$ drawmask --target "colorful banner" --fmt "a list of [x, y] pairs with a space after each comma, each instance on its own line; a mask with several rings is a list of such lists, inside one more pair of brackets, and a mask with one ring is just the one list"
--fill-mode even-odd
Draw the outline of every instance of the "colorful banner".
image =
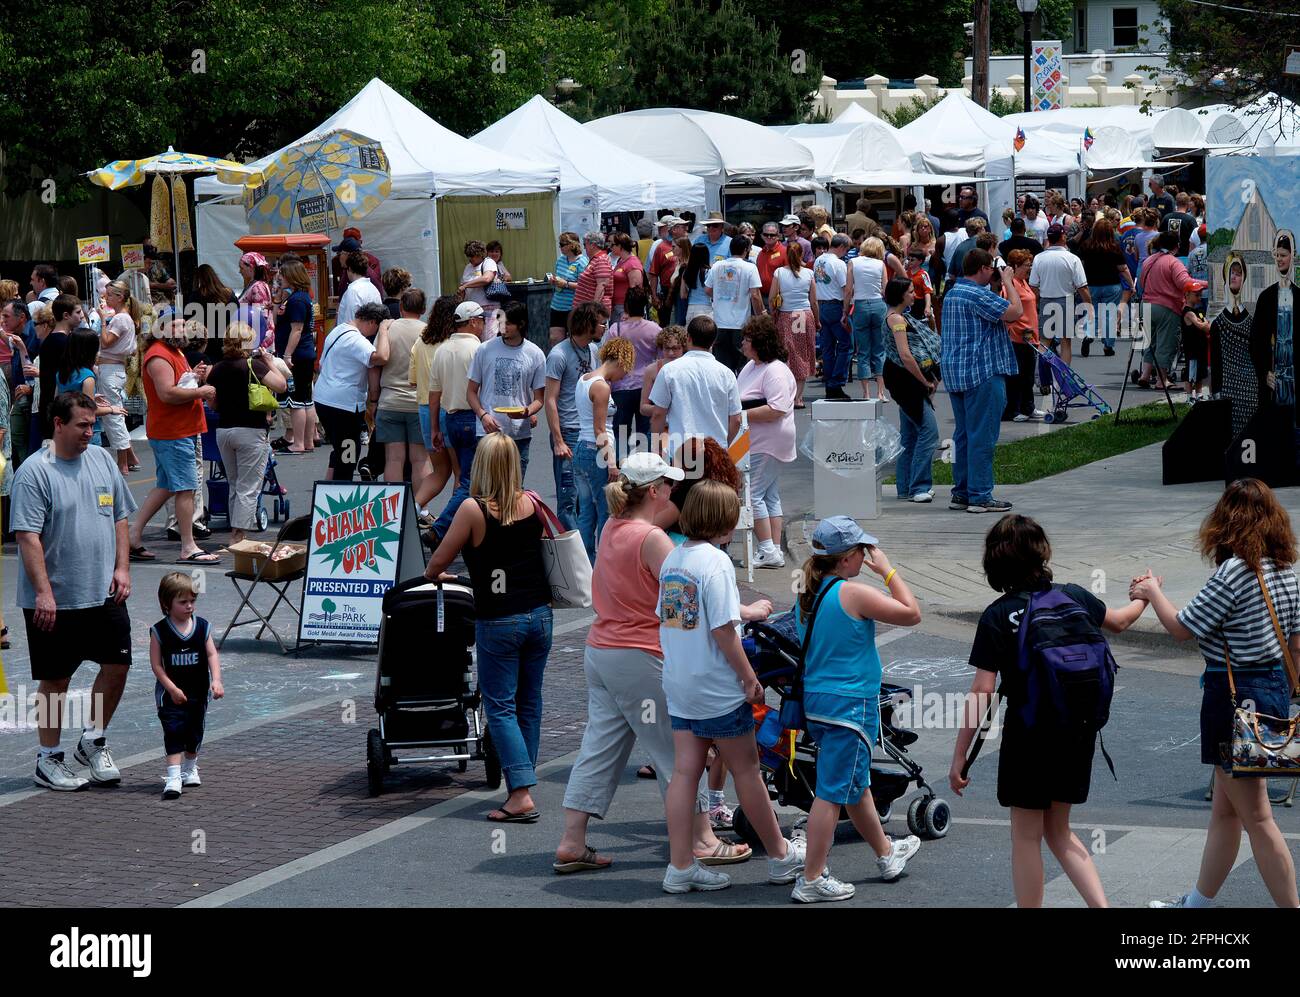
[[1062, 104], [1060, 90], [1063, 73], [1062, 64], [1062, 46], [1060, 41], [1033, 41], [1032, 45], [1031, 66], [1031, 110], [1036, 111], [1047, 111], [1061, 108]]
[[378, 644], [384, 594], [397, 582], [421, 575], [425, 565], [412, 498], [407, 483], [316, 482], [314, 490], [306, 576], [303, 589], [299, 638], [303, 642]]
[[80, 238], [76, 240], [77, 245], [78, 261], [80, 265], [87, 265], [108, 262], [110, 258], [110, 241], [108, 235], [94, 237]]
[[145, 263], [143, 244], [124, 244], [120, 247], [123, 269], [140, 269], [144, 267]]

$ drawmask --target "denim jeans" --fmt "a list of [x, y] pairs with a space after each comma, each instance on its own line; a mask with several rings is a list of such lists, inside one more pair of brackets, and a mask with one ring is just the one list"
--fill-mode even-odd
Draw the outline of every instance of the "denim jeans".
[[571, 430], [562, 428], [561, 432], [563, 441], [574, 455], [571, 459], [566, 459], [553, 455], [553, 470], [557, 499], [556, 513], [566, 530], [578, 529], [577, 511], [578, 507], [574, 465], [577, 453], [579, 432], [576, 428]]
[[994, 375], [967, 391], [949, 391], [955, 422], [953, 442], [954, 455], [952, 496], [956, 499], [965, 499], [972, 504], [980, 504], [991, 500], [994, 486], [993, 455], [1000, 430], [1000, 419], [1005, 403], [1005, 381], [1003, 375]]
[[446, 444], [454, 449], [459, 461], [459, 477], [453, 494], [435, 522], [433, 529], [439, 537], [445, 536], [457, 510], [469, 495], [469, 485], [471, 468], [478, 441], [476, 434], [477, 420], [470, 409], [447, 414], [447, 435]]
[[900, 408], [900, 433], [903, 449], [896, 461], [897, 494], [899, 498], [908, 498], [931, 489], [933, 481], [933, 459], [938, 440], [938, 428], [934, 409], [929, 403], [923, 403], [921, 412], [922, 418], [919, 423], [913, 420]]
[[636, 441], [633, 435], [640, 434], [639, 449], [647, 449], [650, 429], [650, 419], [640, 414], [641, 389], [638, 387], [630, 389], [617, 389], [610, 392], [616, 408], [612, 426], [615, 437], [616, 452], [620, 463], [625, 459]]
[[598, 448], [590, 442], [580, 442], [575, 452], [575, 473], [577, 484], [579, 507], [578, 513], [579, 527], [589, 559], [594, 566], [596, 558], [597, 540], [608, 517], [608, 510], [604, 490], [609, 481], [607, 468], [600, 461]]
[[843, 327], [843, 301], [820, 302], [818, 308], [820, 325], [819, 342], [823, 363], [824, 384], [827, 389], [844, 386], [848, 380], [853, 350], [852, 331]]
[[1104, 346], [1108, 348], [1114, 348], [1119, 322], [1120, 303], [1124, 288], [1119, 284], [1089, 287], [1094, 308], [1093, 336], [1101, 339]]
[[885, 321], [887, 307], [883, 299], [871, 300], [861, 299], [854, 301], [852, 321], [854, 344], [859, 380], [871, 379], [881, 375], [883, 371], [885, 355]]
[[552, 642], [552, 610], [548, 605], [510, 616], [475, 621], [478, 685], [483, 697], [488, 729], [509, 791], [536, 785], [536, 766], [540, 742], [543, 676]]
[[516, 446], [519, 452], [521, 465], [521, 483], [525, 479], [528, 465], [530, 448], [531, 438], [515, 439]]

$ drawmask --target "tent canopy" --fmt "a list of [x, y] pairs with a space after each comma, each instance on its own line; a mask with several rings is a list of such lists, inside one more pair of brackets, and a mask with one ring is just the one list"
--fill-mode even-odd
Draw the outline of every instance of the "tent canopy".
[[[390, 162], [393, 195], [442, 196], [450, 194], [503, 194], [552, 190], [560, 184], [560, 168], [554, 161], [542, 163], [501, 153], [473, 142], [443, 127], [377, 77], [371, 80], [355, 97], [298, 142], [335, 128], [352, 129], [381, 142]], [[196, 197], [238, 194], [241, 189], [206, 177], [195, 184]], [[281, 154], [282, 148], [255, 162], [254, 167], [266, 166]]]
[[699, 177], [670, 168], [618, 146], [593, 133], [538, 95], [473, 137], [472, 141], [503, 154], [518, 153], [545, 163], [558, 162], [560, 173], [560, 208], [563, 217], [590, 216], [596, 222], [600, 212], [650, 210], [659, 205], [683, 208], [705, 205], [705, 183]]
[[857, 123], [882, 120], [873, 115], [863, 107], [860, 103], [853, 101], [843, 108], [839, 115], [834, 118], [832, 123], [837, 124]]
[[814, 158], [816, 179], [823, 184], [880, 188], [922, 186], [977, 182], [977, 178], [963, 175], [934, 174], [916, 170], [897, 138], [898, 130], [884, 121], [867, 115], [865, 120], [845, 122], [843, 116], [832, 123], [810, 123], [781, 126], [769, 126], [769, 130], [793, 139], [808, 148]]
[[935, 106], [899, 130], [897, 137], [917, 169], [936, 173], [969, 174], [980, 171], [985, 164], [984, 149], [989, 144], [1002, 139], [1010, 149], [1016, 130], [960, 92], [951, 91]]
[[1080, 148], [1084, 131], [1090, 128], [1095, 135], [1101, 127], [1118, 127], [1124, 129], [1136, 142], [1143, 158], [1153, 159], [1155, 148], [1152, 133], [1156, 124], [1168, 109], [1152, 107], [1150, 115], [1135, 106], [1114, 106], [1110, 107], [1070, 107], [1042, 112], [1023, 112], [1009, 115], [1002, 119], [1013, 132], [1017, 127], [1023, 130], [1027, 139], [1027, 148], [1039, 135], [1046, 135], [1058, 143], [1076, 151]]
[[719, 206], [721, 188], [731, 183], [745, 182], [785, 190], [815, 190], [813, 155], [804, 146], [752, 122], [720, 113], [682, 108], [654, 108], [616, 114], [587, 122], [583, 127], [623, 149], [643, 155], [667, 167], [699, 177], [707, 183], [709, 207]]
[[1185, 162], [1151, 161], [1144, 157], [1135, 138], [1122, 127], [1108, 126], [1094, 130], [1095, 142], [1084, 154], [1084, 161], [1088, 169], [1095, 172], [1123, 172], [1142, 169], [1158, 170], [1189, 165]]

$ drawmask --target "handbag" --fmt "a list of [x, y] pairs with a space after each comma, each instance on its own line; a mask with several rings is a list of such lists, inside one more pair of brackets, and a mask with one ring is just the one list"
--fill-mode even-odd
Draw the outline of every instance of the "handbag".
[[[485, 297], [490, 301], [497, 303], [508, 303], [514, 300], [512, 295], [506, 283], [497, 274], [484, 288]], [[480, 265], [480, 273], [483, 273], [482, 265]]]
[[[1230, 750], [1231, 770], [1233, 777], [1274, 777], [1281, 776], [1300, 777], [1300, 717], [1275, 717], [1259, 712], [1251, 702], [1238, 706], [1235, 683], [1226, 641], [1224, 648], [1231, 701], [1234, 709]], [[1295, 664], [1283, 634], [1261, 571], [1257, 569], [1257, 577], [1283, 654], [1291, 697], [1297, 693]]]
[[277, 410], [279, 405], [275, 395], [270, 389], [256, 378], [252, 363], [251, 356], [248, 360], [248, 407], [251, 412], [268, 412]]
[[565, 530], [559, 519], [534, 491], [526, 490], [525, 494], [533, 501], [536, 514], [543, 526], [542, 556], [545, 573], [552, 592], [551, 605], [556, 608], [589, 608], [592, 603], [592, 569], [581, 534], [576, 530]]

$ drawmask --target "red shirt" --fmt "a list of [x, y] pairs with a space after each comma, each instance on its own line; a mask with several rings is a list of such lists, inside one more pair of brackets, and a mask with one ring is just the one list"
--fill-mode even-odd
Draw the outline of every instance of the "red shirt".
[[651, 258], [648, 270], [660, 294], [667, 294], [676, 266], [675, 248], [671, 240], [665, 239], [657, 247]]
[[573, 301], [575, 306], [582, 303], [595, 300], [595, 291], [598, 280], [604, 282], [602, 302], [607, 311], [612, 308], [613, 276], [608, 254], [603, 251], [598, 251], [590, 260], [588, 266], [578, 278]]
[[778, 242], [771, 249], [761, 248], [757, 263], [761, 281], [762, 296], [766, 297], [770, 292], [773, 276], [776, 270], [787, 264], [787, 253], [784, 245]]
[[[613, 288], [612, 293], [612, 305], [623, 305], [629, 286], [628, 276], [631, 271], [645, 271], [639, 258], [633, 254], [629, 254], [612, 267]], [[644, 283], [644, 274], [642, 279]]]
[[147, 402], [146, 419], [146, 433], [150, 439], [171, 440], [193, 437], [207, 431], [202, 402], [197, 398], [178, 404], [164, 402], [159, 396], [149, 369], [152, 359], [161, 358], [172, 368], [175, 383], [191, 369], [183, 353], [164, 341], [158, 340], [150, 345], [142, 361], [142, 380]]

